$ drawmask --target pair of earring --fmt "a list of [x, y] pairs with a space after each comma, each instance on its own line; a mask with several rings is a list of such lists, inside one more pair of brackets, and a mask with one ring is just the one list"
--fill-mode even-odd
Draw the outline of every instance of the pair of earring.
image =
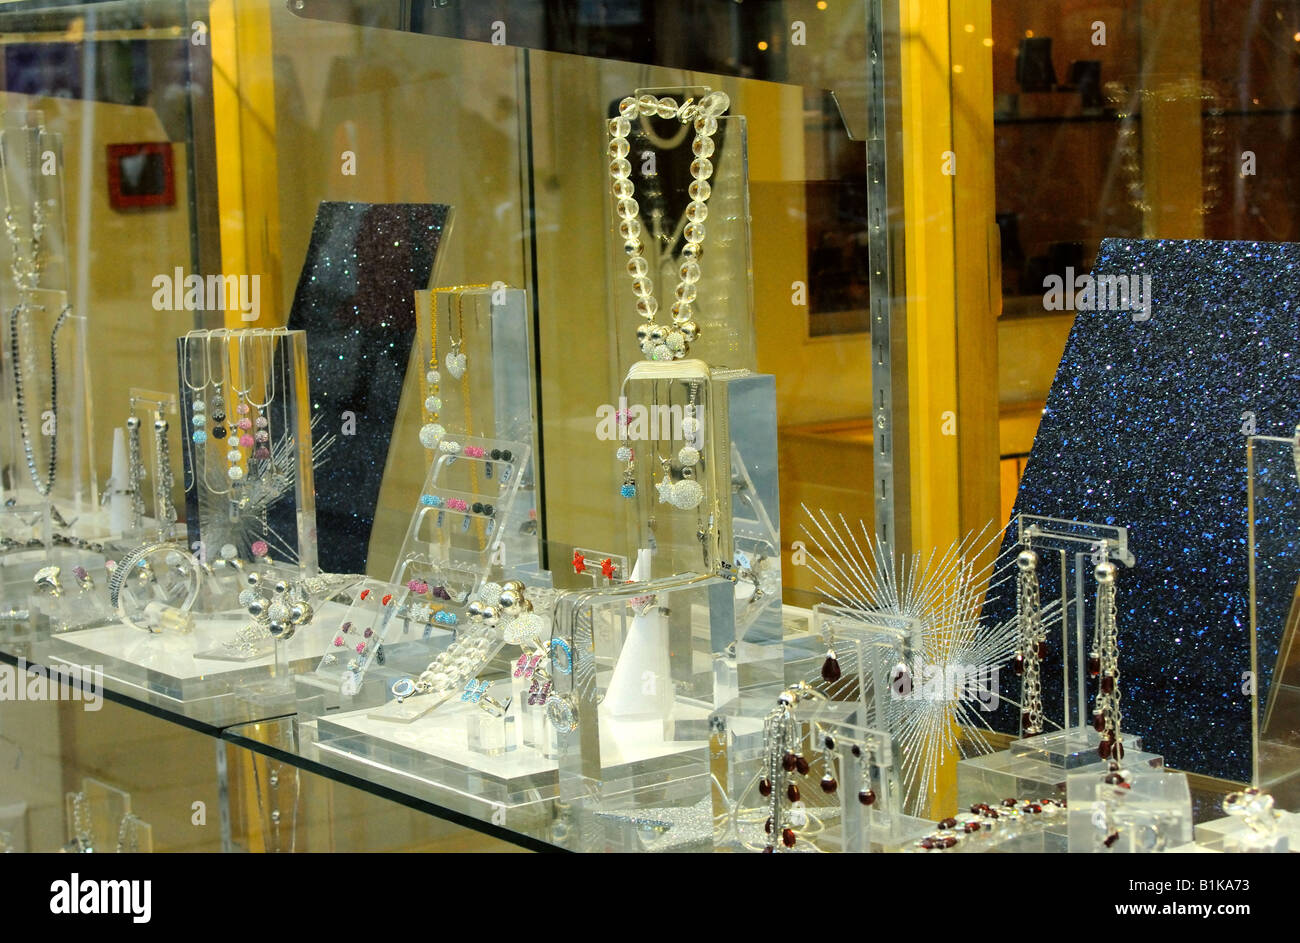
[[[859, 783], [858, 801], [865, 806], [875, 805], [877, 797], [874, 789], [873, 774], [875, 765], [873, 744], [869, 741], [864, 744], [854, 743], [850, 744], [850, 752], [859, 765]], [[827, 794], [834, 794], [838, 791], [839, 781], [835, 774], [836, 764], [836, 742], [834, 736], [819, 728], [819, 739], [822, 751], [824, 773], [820, 781], [821, 790]]]

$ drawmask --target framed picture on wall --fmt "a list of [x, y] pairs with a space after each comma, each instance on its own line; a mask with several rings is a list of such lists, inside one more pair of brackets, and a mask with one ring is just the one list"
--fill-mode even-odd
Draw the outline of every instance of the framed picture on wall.
[[126, 210], [174, 206], [175, 192], [173, 151], [171, 142], [112, 143], [107, 145], [109, 197], [111, 206], [118, 210]]

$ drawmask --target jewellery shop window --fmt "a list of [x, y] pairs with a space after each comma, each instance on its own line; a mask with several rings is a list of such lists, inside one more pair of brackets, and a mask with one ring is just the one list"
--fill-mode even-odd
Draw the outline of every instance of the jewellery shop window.
[[[594, 781], [614, 780], [619, 757], [556, 744], [569, 727], [682, 715], [650, 738], [693, 748], [633, 744], [654, 759], [654, 786], [683, 782], [715, 706], [782, 682], [782, 600], [804, 604], [815, 582], [796, 562], [801, 504], [833, 507], [873, 528], [873, 491], [860, 480], [872, 457], [867, 164], [869, 3], [531, 3], [110, 0], [102, 3], [9, 3], [0, 14], [0, 100], [6, 233], [0, 440], [4, 593], [0, 637], [11, 657], [104, 670], [105, 685], [218, 731], [298, 711], [323, 756], [370, 735], [413, 782], [492, 770], [497, 807], [528, 790], [559, 797], [557, 768], [572, 762]], [[451, 755], [421, 747], [448, 715], [460, 726]], [[660, 595], [624, 591], [628, 581], [657, 583]], [[672, 619], [645, 598], [680, 601]]]
[[[907, 372], [908, 466], [894, 469], [912, 493], [895, 511], [917, 563], [898, 592], [942, 600], [897, 613], [970, 626], [929, 649], [928, 661], [977, 667], [1000, 636], [1009, 657], [997, 680], [962, 680], [970, 694], [944, 708], [964, 733], [934, 760], [931, 789], [964, 813], [1004, 792], [1068, 800], [1057, 847], [1074, 850], [1275, 849], [1286, 846], [1297, 808], [1296, 550], [1300, 391], [1295, 385], [1297, 196], [1294, 164], [1300, 8], [1290, 2], [1002, 0], [950, 5], [946, 20], [918, 24], [915, 34], [946, 52], [922, 81], [952, 97], [952, 119], [936, 136], [956, 163], [946, 182], [926, 172], [905, 183], [909, 193], [950, 198], [954, 214], [907, 220], [908, 232], [953, 233], [953, 254], [907, 252], [909, 356], [892, 369]], [[970, 607], [939, 617], [951, 597], [938, 589], [971, 564]], [[904, 97], [905, 161], [936, 123], [910, 123]], [[909, 690], [917, 663], [902, 660], [890, 680]], [[1139, 792], [1154, 815], [1141, 825], [1130, 815]], [[835, 555], [845, 567], [860, 556], [852, 546]], [[953, 835], [925, 836], [938, 849]]]

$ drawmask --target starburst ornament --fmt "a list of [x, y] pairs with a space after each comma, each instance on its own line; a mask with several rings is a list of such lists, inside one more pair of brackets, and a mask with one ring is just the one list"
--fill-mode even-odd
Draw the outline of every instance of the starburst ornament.
[[[1006, 697], [999, 688], [1002, 674], [1009, 678], [1020, 632], [1017, 617], [992, 627], [981, 622], [982, 605], [1001, 591], [1014, 591], [1014, 555], [1002, 562], [993, 550], [1002, 533], [986, 538], [988, 528], [955, 541], [945, 550], [895, 558], [894, 551], [859, 523], [856, 529], [843, 518], [804, 509], [809, 520], [801, 526], [808, 540], [807, 564], [816, 576], [819, 591], [849, 623], [858, 622], [869, 635], [872, 626], [908, 627], [909, 647], [884, 657], [877, 646], [853, 644], [838, 633], [817, 678], [808, 678], [834, 700], [862, 700], [874, 725], [887, 729], [893, 737], [906, 810], [923, 810], [935, 796], [939, 769], [951, 757], [992, 751], [983, 731], [992, 729], [985, 718]], [[1059, 604], [1048, 604], [1039, 612], [1044, 628], [1060, 621]], [[859, 653], [875, 660], [860, 674]]]

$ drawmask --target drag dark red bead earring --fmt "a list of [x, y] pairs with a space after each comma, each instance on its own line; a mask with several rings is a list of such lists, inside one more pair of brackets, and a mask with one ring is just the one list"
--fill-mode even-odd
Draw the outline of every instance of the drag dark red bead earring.
[[821, 670], [821, 678], [828, 684], [833, 684], [842, 678], [842, 671], [834, 650], [834, 643], [833, 636], [828, 628], [827, 633], [827, 642], [828, 646], [825, 658]]
[[823, 764], [824, 772], [820, 782], [821, 790], [827, 794], [833, 794], [837, 791], [838, 783], [835, 774], [835, 742], [832, 736], [822, 731], [818, 731], [821, 735], [821, 743], [823, 754]]

